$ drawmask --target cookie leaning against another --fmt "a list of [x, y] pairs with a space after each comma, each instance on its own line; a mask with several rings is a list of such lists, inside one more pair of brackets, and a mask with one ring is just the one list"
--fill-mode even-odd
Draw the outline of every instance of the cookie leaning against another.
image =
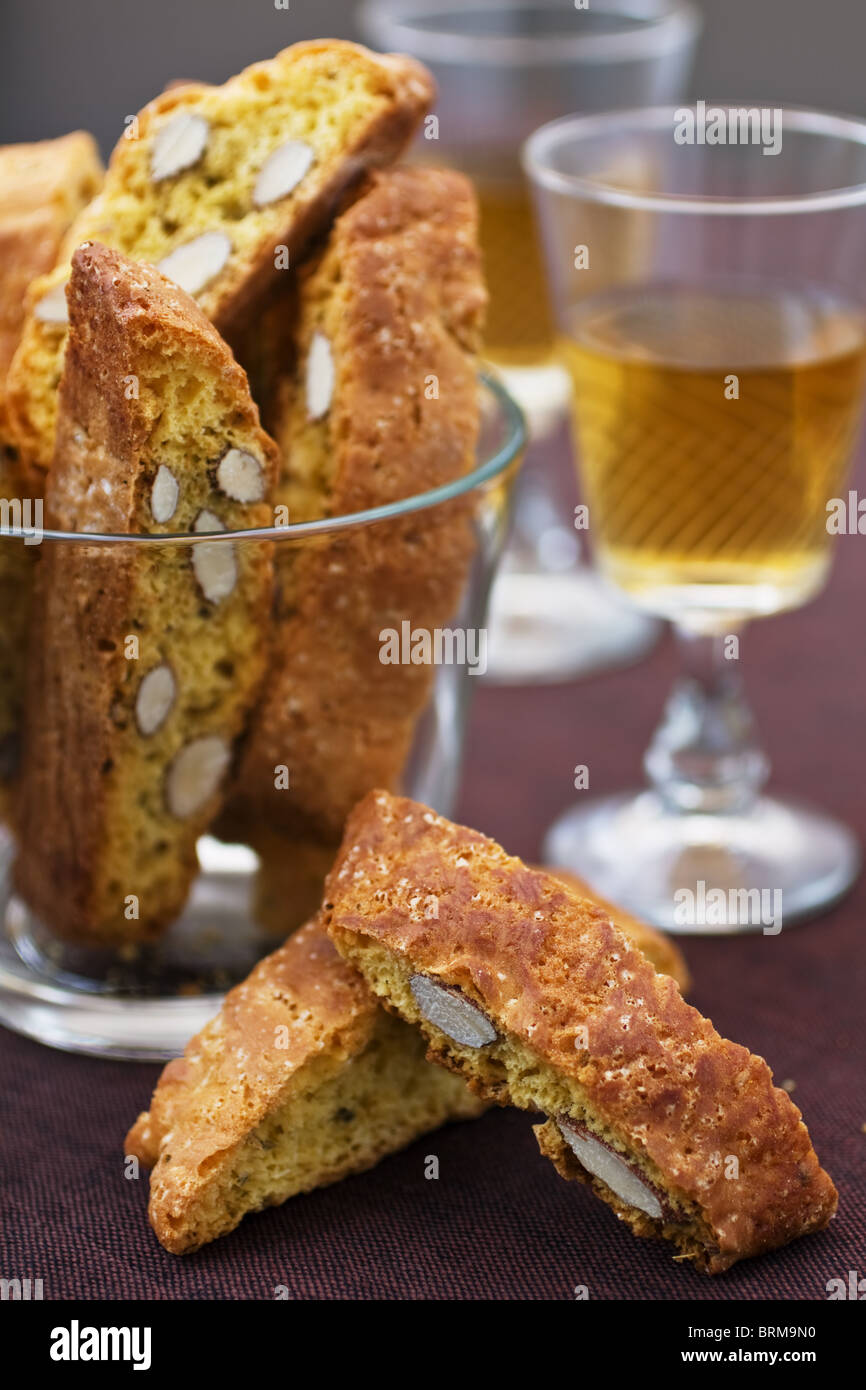
[[[86, 132], [75, 132], [59, 139], [0, 147], [0, 497], [10, 502], [32, 500], [19, 463], [7, 407], [5, 380], [25, 322], [27, 290], [32, 280], [54, 266], [63, 236], [83, 205], [95, 195], [102, 180], [102, 168], [95, 142]], [[17, 539], [0, 540], [0, 781], [4, 796], [18, 764], [25, 659], [30, 621], [30, 602], [35, 552]], [[31, 508], [30, 522], [37, 523], [36, 508]], [[10, 510], [9, 525], [20, 524]]]
[[837, 1191], [819, 1163], [797, 1107], [773, 1082], [767, 1062], [722, 1037], [612, 924], [605, 910], [572, 893], [561, 881], [510, 857], [494, 842], [403, 798], [373, 792], [353, 813], [326, 889], [322, 918], [335, 944], [390, 1010], [419, 1027], [429, 1043], [428, 1057], [461, 1074], [480, 1096], [547, 1115], [536, 1131], [540, 1147], [565, 1177], [588, 1183], [639, 1236], [666, 1238], [707, 1273], [720, 1273], [734, 1263], [825, 1227], [836, 1211]]
[[140, 1116], [127, 1137], [124, 1150], [152, 1169], [149, 1216], [159, 1241], [173, 1254], [187, 1253], [232, 1230], [245, 1215], [361, 1171], [447, 1121], [474, 1117], [486, 1108], [459, 1079], [424, 1061], [424, 1044], [417, 1032], [381, 1010], [360, 977], [344, 963], [315, 921], [302, 928], [227, 995], [220, 1013], [188, 1045], [184, 1057], [166, 1065], [148, 1111]]
[[[19, 809], [21, 847], [14, 874], [21, 895], [54, 932], [79, 942], [118, 944], [151, 939], [180, 912], [197, 866], [195, 841], [217, 811], [233, 751], [267, 667], [272, 595], [271, 546], [259, 542], [211, 541], [172, 547], [141, 541], [135, 546], [46, 543], [41, 551], [30, 664]], [[215, 329], [188, 296], [154, 270], [95, 244], [76, 251], [69, 288], [70, 338], [60, 392], [57, 446], [46, 497], [46, 519], [51, 528], [129, 535], [228, 531], [268, 525], [277, 459], [274, 444], [262, 430], [244, 373]]]
[[[411, 167], [376, 173], [356, 201], [337, 219], [320, 257], [298, 276], [297, 372], [286, 374], [273, 428], [283, 458], [277, 497], [293, 521], [340, 515], [391, 503], [456, 480], [473, 468], [480, 415], [477, 354], [486, 302], [477, 236], [477, 206], [470, 182], [453, 171]], [[476, 546], [471, 497], [339, 536], [312, 548], [277, 546], [278, 613], [274, 663], [244, 751], [224, 833], [258, 846], [260, 827], [336, 851], [347, 814], [374, 785], [397, 787], [433, 680], [433, 666], [382, 662], [383, 633], [440, 629], [455, 618]], [[275, 789], [274, 764], [290, 767], [291, 789]]]
[[432, 101], [434, 90], [429, 73], [411, 58], [376, 54], [353, 43], [327, 40], [295, 44], [268, 61], [251, 66], [219, 88], [190, 82], [163, 93], [142, 110], [114, 149], [102, 193], [75, 221], [56, 269], [33, 287], [30, 318], [11, 373], [10, 390], [17, 434], [26, 466], [38, 473], [51, 466], [57, 393], [66, 333], [66, 308], [63, 290], [73, 249], [86, 240], [101, 241], [135, 260], [150, 263], [198, 299], [203, 311], [228, 337], [256, 312], [284, 271], [327, 224], [342, 193], [368, 168], [391, 162], [403, 150]]

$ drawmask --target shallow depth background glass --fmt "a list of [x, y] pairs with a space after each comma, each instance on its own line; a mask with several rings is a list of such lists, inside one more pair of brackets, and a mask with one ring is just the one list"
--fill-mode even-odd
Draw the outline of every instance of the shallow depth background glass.
[[679, 0], [597, 0], [579, 11], [567, 0], [472, 0], [370, 0], [359, 10], [363, 34], [377, 48], [412, 53], [431, 69], [438, 85], [435, 130], [426, 129], [414, 146], [415, 157], [463, 169], [475, 182], [481, 210], [481, 238], [490, 297], [484, 348], [527, 413], [534, 441], [516, 491], [513, 529], [493, 596], [491, 618], [491, 677], [503, 681], [560, 680], [636, 659], [648, 649], [658, 629], [646, 616], [627, 609], [581, 565], [578, 535], [571, 524], [559, 466], [567, 446], [564, 425], [569, 382], [557, 358], [553, 322], [528, 189], [518, 158], [522, 142], [539, 124], [574, 110], [591, 111], [673, 99], [682, 92], [701, 24], [697, 10]]

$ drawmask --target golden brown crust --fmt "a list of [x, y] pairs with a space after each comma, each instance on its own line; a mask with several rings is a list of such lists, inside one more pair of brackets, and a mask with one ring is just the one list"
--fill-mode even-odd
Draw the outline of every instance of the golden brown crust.
[[[683, 1001], [675, 982], [658, 973], [612, 924], [605, 910], [574, 894], [560, 881], [507, 856], [497, 844], [404, 799], [377, 792], [367, 797], [349, 818], [341, 852], [327, 881], [324, 921], [339, 949], [361, 967], [364, 942], [377, 943], [417, 970], [463, 991], [502, 1030], [576, 1086], [611, 1128], [641, 1151], [673, 1192], [698, 1208], [713, 1240], [705, 1255], [711, 1273], [825, 1225], [836, 1209], [836, 1191], [820, 1166], [800, 1115], [787, 1094], [774, 1086], [767, 1062], [717, 1034], [711, 1023]], [[728, 1181], [724, 1159], [737, 1157], [739, 1180]]]
[[[292, 266], [327, 224], [343, 192], [369, 169], [392, 161], [404, 149], [433, 99], [434, 87], [428, 71], [409, 57], [376, 54], [340, 39], [294, 44], [267, 61], [250, 66], [219, 88], [197, 83], [182, 84], [157, 96], [136, 116], [135, 138], [121, 137], [112, 155], [103, 191], [75, 221], [55, 270], [32, 287], [30, 318], [10, 375], [10, 401], [18, 440], [28, 467], [38, 472], [50, 466], [53, 425], [52, 397], [65, 337], [62, 325], [41, 323], [33, 313], [46, 291], [62, 283], [73, 249], [87, 239], [100, 241], [137, 260], [155, 264], [197, 236], [216, 231], [228, 236], [232, 249], [224, 266], [196, 296], [204, 312], [229, 338], [242, 333], [283, 273], [275, 251], [282, 246]], [[314, 99], [332, 115], [344, 100], [355, 114], [335, 145], [330, 119], [314, 126], [322, 149], [294, 192], [262, 208], [253, 204], [254, 181], [267, 157], [287, 138], [269, 113], [280, 98], [302, 126]], [[210, 143], [195, 167], [153, 184], [149, 163], [153, 140], [169, 119], [183, 113], [204, 116], [222, 153], [210, 168]]]
[[[139, 678], [160, 662], [174, 667], [179, 694], [159, 737], [169, 759], [192, 737], [214, 733], [233, 741], [264, 672], [271, 596], [271, 560], [263, 546], [239, 553], [236, 592], [203, 614], [187, 551], [75, 544], [45, 544], [39, 569], [37, 619], [32, 642], [20, 799], [21, 849], [15, 872], [19, 889], [39, 916], [57, 932], [79, 941], [130, 940], [155, 936], [180, 910], [196, 867], [195, 837], [202, 829], [201, 815], [175, 821], [165, 812], [165, 763], [136, 728], [134, 709]], [[244, 508], [213, 498], [208, 472], [192, 452], [219, 446], [218, 429], [228, 429], [258, 454], [269, 492], [276, 469], [276, 448], [261, 429], [242, 369], [196, 303], [157, 273], [94, 243], [76, 251], [69, 289], [70, 338], [61, 390], [57, 448], [46, 499], [46, 526], [68, 530], [129, 534], [191, 528], [193, 515], [205, 505], [225, 517], [227, 528], [267, 524], [272, 514], [267, 500]], [[156, 462], [149, 454], [172, 411], [185, 413], [169, 394], [180, 379], [193, 381], [214, 407], [201, 432], [189, 416], [177, 515], [161, 527], [152, 520], [149, 497]], [[181, 685], [181, 665], [194, 659], [187, 637], [196, 623], [207, 678], [222, 685], [205, 713], [196, 709], [206, 692]], [[228, 636], [237, 613], [246, 630], [242, 642]], [[140, 643], [139, 658], [128, 659], [129, 633]], [[229, 662], [225, 675], [217, 671], [220, 652]], [[128, 911], [128, 895], [137, 897], [137, 916]]]
[[184, 1056], [165, 1067], [147, 1113], [141, 1115], [126, 1137], [125, 1152], [152, 1169], [149, 1216], [159, 1241], [174, 1254], [186, 1253], [234, 1228], [245, 1214], [364, 1169], [445, 1121], [476, 1116], [485, 1107], [458, 1081], [427, 1065], [415, 1033], [380, 1010], [360, 976], [343, 962], [319, 925], [312, 921], [257, 966], [248, 979], [229, 993], [218, 1016], [189, 1043]]
[[[46, 498], [49, 525], [57, 529], [124, 534], [134, 532], [142, 480], [130, 466], [148, 441], [161, 412], [162, 401], [158, 394], [130, 389], [145, 359], [152, 356], [155, 339], [168, 357], [195, 359], [203, 371], [217, 374], [249, 424], [258, 429], [258, 412], [250, 397], [246, 375], [211, 322], [191, 298], [152, 267], [133, 262], [96, 242], [83, 244], [73, 255], [73, 270], [67, 294], [70, 310], [70, 330], [60, 394], [60, 415], [53, 474]], [[257, 442], [274, 470], [277, 465], [274, 444], [260, 429]], [[260, 511], [261, 523], [268, 524], [270, 507]], [[82, 438], [81, 424], [86, 424], [90, 439]]]
[[670, 976], [676, 982], [682, 994], [688, 993], [692, 983], [686, 962], [680, 950], [672, 939], [598, 894], [586, 881], [571, 872], [554, 867], [545, 870], [553, 877], [568, 885], [576, 894], [589, 900], [602, 908], [611, 920], [652, 963], [656, 970]]
[[85, 204], [95, 196], [102, 178], [102, 168], [95, 142], [86, 132], [74, 132], [60, 139], [0, 147], [0, 433], [10, 442], [5, 414], [5, 379], [25, 321], [26, 291], [33, 280], [53, 267], [62, 241], [71, 221]]
[[[96, 192], [102, 178], [102, 165], [93, 139], [81, 131], [57, 139], [0, 148], [0, 498], [22, 500], [29, 497], [27, 482], [21, 469], [6, 402], [6, 377], [24, 325], [27, 288], [33, 279], [51, 268], [71, 220]], [[29, 633], [35, 552], [17, 539], [0, 540], [0, 610], [4, 617], [0, 634], [0, 782], [12, 781], [18, 764], [25, 664]], [[2, 811], [10, 816], [14, 808], [4, 786]]]
[[[324, 420], [309, 422], [303, 385], [289, 385], [283, 427], [274, 429], [284, 458], [280, 500], [287, 499], [291, 520], [353, 512], [405, 498], [453, 480], [472, 468], [478, 427], [477, 350], [485, 300], [477, 241], [477, 211], [471, 186], [460, 174], [427, 168], [400, 168], [373, 176], [365, 193], [337, 220], [322, 259], [301, 277], [298, 359], [303, 369], [314, 334], [324, 335], [331, 344], [336, 375], [331, 406]], [[382, 631], [435, 630], [454, 618], [475, 546], [469, 499], [346, 536], [296, 555], [278, 547], [276, 558], [282, 594], [277, 658], [243, 758], [232, 812], [237, 833], [249, 835], [257, 819], [291, 835], [337, 843], [348, 811], [373, 785], [397, 786], [432, 679], [432, 666], [382, 663]], [[274, 789], [274, 763], [290, 767], [291, 790]]]
[[0, 182], [3, 190], [2, 217], [12, 219], [39, 209], [52, 208], [59, 232], [63, 233], [82, 205], [93, 197], [102, 176], [102, 167], [97, 146], [92, 136], [83, 130], [53, 139], [0, 147]]
[[[375, 120], [360, 124], [354, 138], [328, 170], [327, 177], [304, 180], [297, 197], [290, 199], [291, 215], [266, 233], [246, 266], [225, 272], [198, 297], [203, 310], [224, 333], [245, 321], [266, 292], [279, 280], [274, 263], [274, 245], [286, 245], [291, 263], [327, 221], [344, 190], [367, 170], [393, 161], [407, 145], [436, 93], [429, 71], [409, 56], [374, 53], [350, 41], [329, 39], [296, 43], [268, 60], [248, 66], [220, 89], [201, 83], [181, 84], [161, 93], [142, 110], [138, 118], [138, 139], [146, 143], [165, 114], [197, 109], [202, 99], [223, 91], [230, 101], [236, 89], [265, 84], [264, 91], [278, 86], [292, 67], [320, 57], [333, 64], [333, 77], [339, 81], [341, 63], [360, 60], [376, 65], [388, 103]], [[115, 178], [121, 182], [131, 161], [131, 141], [120, 140], [113, 154], [108, 169], [108, 191]], [[99, 235], [100, 228], [83, 227], [83, 235]], [[75, 244], [75, 228], [71, 230], [70, 245]]]
[[[160, 1174], [161, 1184], [172, 1183], [179, 1194], [196, 1185], [202, 1161], [235, 1145], [287, 1099], [296, 1072], [325, 1049], [335, 1048], [342, 1059], [360, 1052], [373, 1033], [378, 1006], [360, 976], [344, 962], [317, 923], [309, 922], [254, 968], [249, 977], [229, 992], [217, 1017], [189, 1042], [183, 1057], [169, 1062], [161, 1074], [148, 1111], [141, 1114], [126, 1136], [125, 1153], [136, 1156], [148, 1168], [155, 1164], [168, 1134], [178, 1134], [173, 1147], [171, 1171]], [[274, 1041], [279, 1028], [286, 1028], [286, 1048], [277, 1049]], [[199, 1116], [207, 1116], [207, 1126], [198, 1125]]]

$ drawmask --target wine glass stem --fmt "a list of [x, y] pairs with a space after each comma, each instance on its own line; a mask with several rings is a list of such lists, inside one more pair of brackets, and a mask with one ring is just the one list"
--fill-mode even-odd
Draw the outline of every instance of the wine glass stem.
[[733, 631], [718, 636], [675, 626], [684, 669], [670, 696], [663, 716], [645, 756], [644, 765], [650, 782], [669, 809], [681, 812], [716, 813], [745, 811], [755, 799], [769, 774], [769, 762], [760, 745], [739, 672], [739, 634]]

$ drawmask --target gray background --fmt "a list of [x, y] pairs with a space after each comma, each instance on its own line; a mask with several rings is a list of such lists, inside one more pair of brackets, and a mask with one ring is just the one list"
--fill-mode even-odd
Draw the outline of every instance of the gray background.
[[[80, 126], [95, 132], [106, 154], [122, 131], [124, 115], [133, 113], [174, 76], [221, 81], [244, 65], [301, 38], [327, 36], [357, 37], [353, 0], [290, 0], [289, 11], [277, 11], [272, 0], [0, 0], [0, 143], [50, 137]], [[836, 111], [866, 115], [866, 0], [696, 0], [706, 21], [693, 82], [693, 95], [773, 103], [814, 104]]]

